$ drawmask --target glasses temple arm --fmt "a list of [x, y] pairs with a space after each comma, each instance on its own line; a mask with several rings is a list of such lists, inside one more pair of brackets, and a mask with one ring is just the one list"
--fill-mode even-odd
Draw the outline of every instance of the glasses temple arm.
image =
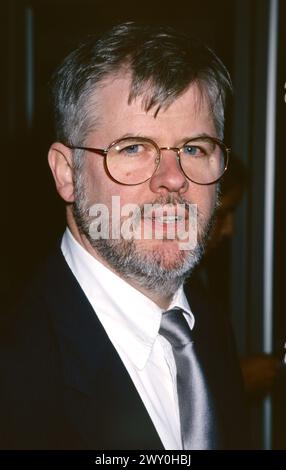
[[107, 150], [103, 149], [96, 148], [90, 147], [77, 146], [69, 145], [66, 144], [66, 146], [73, 150], [77, 149], [80, 150], [89, 151], [93, 153], [100, 154], [102, 156], [106, 156], [107, 152]]

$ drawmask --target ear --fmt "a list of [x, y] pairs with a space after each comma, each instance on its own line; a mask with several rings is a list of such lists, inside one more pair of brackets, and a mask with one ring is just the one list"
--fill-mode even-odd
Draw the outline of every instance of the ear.
[[60, 195], [65, 201], [70, 203], [74, 201], [73, 169], [72, 162], [72, 150], [63, 144], [57, 142], [52, 144], [49, 150], [48, 155], [48, 159], [49, 165], [53, 174], [57, 190]]

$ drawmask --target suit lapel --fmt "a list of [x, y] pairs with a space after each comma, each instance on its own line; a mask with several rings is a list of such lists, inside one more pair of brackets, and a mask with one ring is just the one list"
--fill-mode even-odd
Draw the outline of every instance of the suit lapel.
[[162, 444], [142, 401], [125, 367], [88, 301], [60, 252], [58, 252], [49, 265], [47, 276], [46, 300], [50, 306], [52, 319], [56, 334], [62, 363], [66, 414], [84, 442], [83, 447], [91, 449], [163, 449]]

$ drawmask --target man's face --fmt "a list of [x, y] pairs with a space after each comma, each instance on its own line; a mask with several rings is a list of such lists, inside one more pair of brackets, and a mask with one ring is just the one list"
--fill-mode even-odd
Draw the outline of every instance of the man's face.
[[[160, 164], [152, 178], [145, 182], [134, 186], [127, 186], [116, 182], [109, 177], [105, 169], [103, 157], [92, 153], [86, 153], [80, 182], [75, 181], [75, 217], [79, 226], [85, 233], [81, 234], [93, 248], [96, 256], [125, 278], [133, 278], [148, 288], [175, 290], [189, 271], [199, 260], [202, 250], [203, 240], [209, 229], [209, 225], [216, 203], [216, 185], [201, 186], [187, 179], [181, 169], [175, 152], [171, 150], [163, 150]], [[161, 109], [154, 118], [154, 108], [146, 113], [141, 97], [129, 104], [130, 79], [127, 75], [109, 81], [97, 92], [95, 114], [100, 111], [100, 118], [97, 127], [87, 138], [84, 145], [90, 147], [105, 148], [112, 142], [125, 136], [142, 136], [153, 140], [161, 147], [179, 147], [189, 139], [204, 134], [215, 137], [216, 131], [206, 100], [202, 97], [196, 86], [192, 86], [166, 109]], [[178, 203], [196, 204], [198, 213], [198, 246], [191, 250], [182, 250], [178, 239], [155, 239], [150, 239], [116, 240], [94, 240], [86, 233], [89, 222], [88, 209], [95, 204], [104, 204], [112, 215], [112, 196], [119, 197], [121, 207], [131, 203], [136, 204], [143, 208], [144, 204], [159, 204], [160, 209], [147, 219], [142, 221], [141, 233], [148, 233], [157, 216], [158, 225], [163, 210], [171, 207], [176, 208]], [[179, 221], [175, 219], [170, 222], [162, 222], [159, 228], [166, 232], [168, 223], [178, 225]]]

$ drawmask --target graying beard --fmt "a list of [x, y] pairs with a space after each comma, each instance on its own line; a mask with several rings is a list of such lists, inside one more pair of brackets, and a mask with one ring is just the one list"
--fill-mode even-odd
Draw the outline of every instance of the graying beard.
[[94, 240], [88, 236], [89, 242], [120, 275], [127, 280], [129, 279], [135, 281], [138, 285], [145, 289], [162, 294], [168, 292], [172, 295], [184, 281], [191, 271], [199, 261], [203, 252], [202, 246], [198, 245], [195, 250], [188, 252], [182, 251], [181, 264], [179, 268], [168, 269], [164, 268], [161, 255], [158, 251], [154, 251], [146, 253], [139, 253], [136, 247], [134, 240], [119, 240], [115, 241], [106, 239]]
[[138, 286], [152, 292], [165, 295], [167, 291], [171, 295], [175, 293], [201, 259], [203, 255], [208, 237], [213, 223], [214, 218], [213, 216], [200, 235], [197, 245], [194, 250], [186, 251], [182, 250], [180, 253], [179, 267], [172, 269], [167, 269], [164, 265], [163, 255], [154, 250], [152, 252], [143, 250], [139, 253], [134, 240], [93, 239], [89, 233], [89, 228], [90, 220], [88, 214], [88, 201], [84, 189], [85, 185], [82, 176], [82, 171], [81, 174], [76, 178], [75, 191], [75, 201], [73, 205], [73, 215], [79, 230], [88, 240], [91, 245], [109, 264], [116, 272], [126, 280], [132, 280], [136, 282]]

